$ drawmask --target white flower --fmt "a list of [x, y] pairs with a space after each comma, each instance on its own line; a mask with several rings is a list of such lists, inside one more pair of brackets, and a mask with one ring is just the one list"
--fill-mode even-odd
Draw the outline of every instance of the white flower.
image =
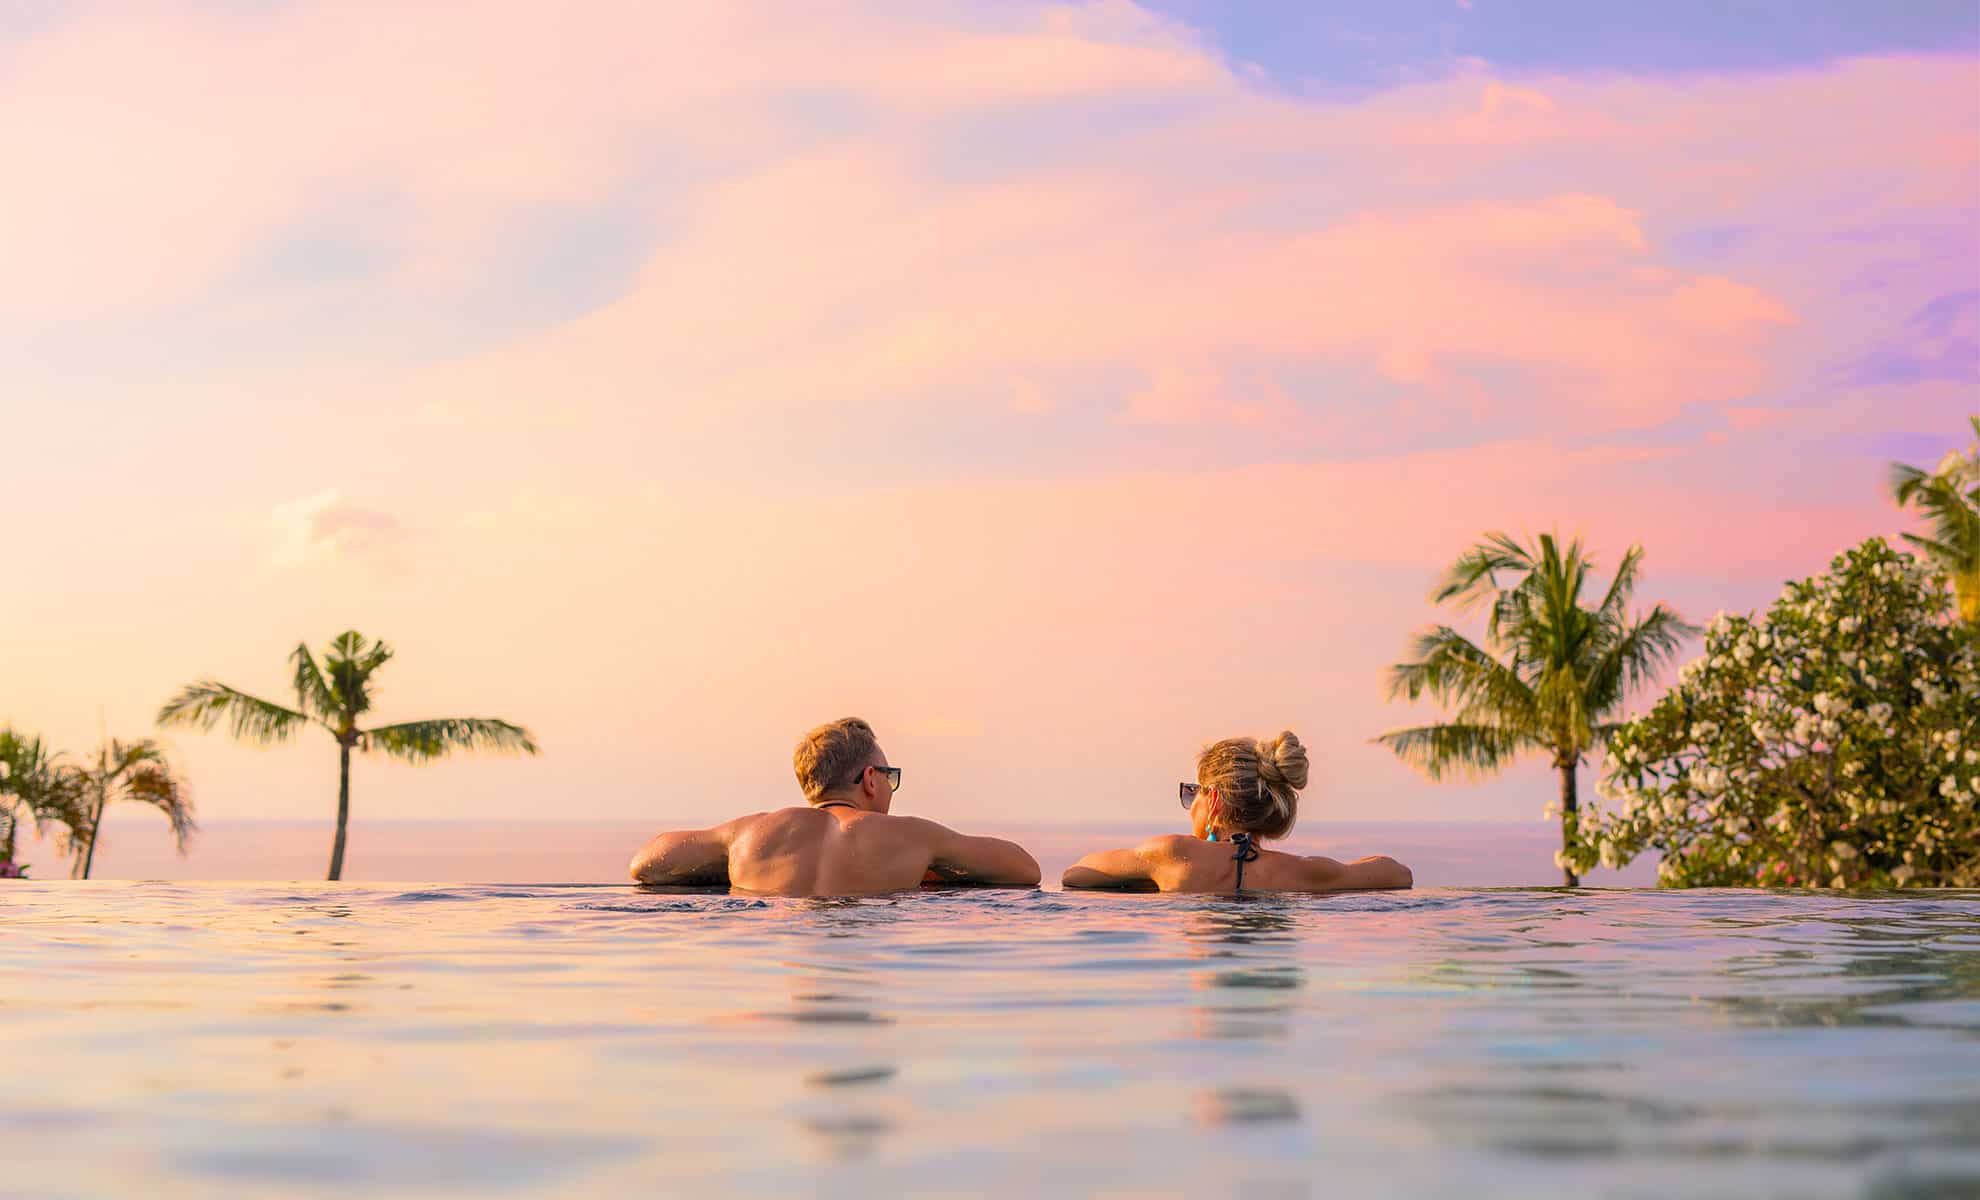
[[1939, 789], [1940, 795], [1950, 798], [1956, 795], [1958, 791], [1957, 781], [1952, 776], [1946, 776], [1941, 782]]
[[1831, 843], [1830, 847], [1835, 857], [1843, 861], [1853, 861], [1857, 856], [1858, 852], [1852, 844], [1841, 841], [1836, 841]]
[[1859, 618], [1852, 616], [1843, 618], [1838, 624], [1839, 631], [1845, 635], [1853, 633], [1862, 625]]

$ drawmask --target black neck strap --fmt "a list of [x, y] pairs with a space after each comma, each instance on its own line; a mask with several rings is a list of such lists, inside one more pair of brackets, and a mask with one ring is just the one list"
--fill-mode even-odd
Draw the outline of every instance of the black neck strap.
[[1253, 842], [1251, 836], [1244, 832], [1238, 832], [1231, 835], [1231, 841], [1236, 850], [1232, 857], [1236, 865], [1236, 876], [1235, 891], [1242, 892], [1244, 864], [1259, 859], [1260, 852]]

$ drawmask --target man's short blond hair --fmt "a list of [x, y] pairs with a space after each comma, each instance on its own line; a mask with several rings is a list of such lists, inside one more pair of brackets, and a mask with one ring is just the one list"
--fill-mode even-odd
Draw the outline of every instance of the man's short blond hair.
[[794, 753], [794, 770], [807, 802], [814, 804], [830, 793], [851, 787], [858, 783], [866, 767], [873, 765], [878, 751], [877, 739], [871, 726], [863, 718], [847, 717], [815, 728], [800, 740]]

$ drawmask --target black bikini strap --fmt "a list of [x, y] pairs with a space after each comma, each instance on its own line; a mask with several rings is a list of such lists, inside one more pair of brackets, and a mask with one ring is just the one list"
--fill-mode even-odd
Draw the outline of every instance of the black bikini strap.
[[1234, 891], [1242, 892], [1243, 871], [1245, 863], [1257, 860], [1261, 855], [1248, 833], [1238, 832], [1231, 835], [1231, 841], [1236, 850], [1232, 858], [1236, 864], [1236, 881]]
[[839, 807], [856, 808], [857, 806], [845, 801], [826, 801], [813, 804], [814, 809], [822, 809], [834, 807]]

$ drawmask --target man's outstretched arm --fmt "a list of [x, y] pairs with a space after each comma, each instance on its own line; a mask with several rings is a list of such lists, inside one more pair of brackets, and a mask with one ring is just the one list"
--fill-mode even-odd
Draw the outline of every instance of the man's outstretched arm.
[[1014, 842], [991, 837], [974, 837], [961, 834], [935, 822], [919, 821], [928, 839], [931, 856], [930, 870], [945, 882], [998, 886], [1033, 887], [1040, 883], [1041, 871], [1033, 856]]
[[670, 832], [653, 837], [632, 859], [630, 869], [633, 880], [639, 884], [685, 886], [725, 886], [729, 885], [728, 850], [732, 834], [730, 823], [707, 830]]

